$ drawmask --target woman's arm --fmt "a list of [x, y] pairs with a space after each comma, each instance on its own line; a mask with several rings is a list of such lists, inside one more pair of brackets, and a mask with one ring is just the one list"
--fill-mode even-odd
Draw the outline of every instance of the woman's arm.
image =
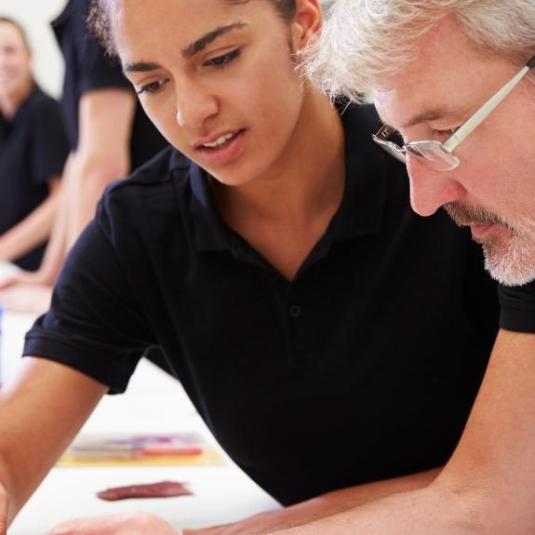
[[59, 198], [60, 182], [59, 177], [53, 177], [48, 181], [49, 189], [49, 193], [46, 199], [41, 202], [35, 209], [22, 220], [0, 236], [0, 260], [7, 261], [13, 261], [29, 252], [46, 241], [51, 233], [55, 217], [59, 204]]

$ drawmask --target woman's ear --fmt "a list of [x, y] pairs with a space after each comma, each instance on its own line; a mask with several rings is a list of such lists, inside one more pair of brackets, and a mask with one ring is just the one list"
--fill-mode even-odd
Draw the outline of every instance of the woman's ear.
[[303, 48], [317, 37], [318, 37], [321, 31], [323, 22], [323, 15], [320, 0], [296, 0], [296, 12], [292, 24], [292, 37], [294, 49], [297, 51]]

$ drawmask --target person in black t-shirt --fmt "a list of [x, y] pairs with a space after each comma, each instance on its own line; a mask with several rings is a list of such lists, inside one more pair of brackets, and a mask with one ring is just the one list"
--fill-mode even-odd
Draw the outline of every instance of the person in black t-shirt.
[[167, 143], [146, 117], [118, 63], [106, 55], [96, 38], [87, 31], [88, 0], [69, 0], [62, 13], [52, 24], [64, 57], [66, 67], [61, 101], [68, 133], [71, 153], [65, 175], [62, 201], [52, 237], [43, 262], [38, 271], [30, 273], [20, 272], [1, 282], [5, 288], [0, 293], [0, 303], [11, 310], [41, 312], [48, 308], [52, 286], [68, 251], [82, 230], [94, 215], [96, 204], [105, 186], [113, 180], [122, 178], [166, 147]]
[[[0, 480], [13, 504], [10, 516], [26, 499], [104, 393], [122, 393], [146, 347], [160, 346], [169, 364], [216, 438], [240, 467], [287, 508], [233, 525], [229, 532], [251, 534], [284, 524], [298, 524], [380, 496], [428, 484], [454, 449], [477, 391], [495, 335], [497, 316], [495, 286], [483, 270], [479, 248], [442, 213], [425, 221], [410, 210], [406, 168], [386, 155], [370, 141], [379, 121], [373, 108], [332, 104], [296, 70], [298, 54], [321, 29], [321, 10], [314, 0], [203, 0], [193, 8], [190, 0], [103, 0], [96, 18], [105, 30], [109, 14], [122, 65], [152, 120], [174, 145], [105, 193], [95, 216], [71, 252], [59, 278], [50, 309], [26, 336], [24, 375], [0, 407], [16, 425], [0, 418]], [[174, 533], [163, 520], [133, 515], [108, 528], [110, 533]], [[31, 416], [40, 415], [39, 445], [32, 438]]]
[[500, 329], [479, 398], [455, 454], [435, 483], [424, 491], [402, 494], [366, 511], [360, 510], [300, 529], [285, 531], [285, 535], [350, 534], [361, 532], [402, 535], [472, 534], [529, 535], [535, 532], [535, 343], [535, 69], [535, 1], [515, 0], [500, 2], [452, 0], [448, 1], [376, 0], [372, 3], [337, 0], [321, 48], [310, 65], [324, 85], [351, 95], [370, 91], [385, 125], [375, 137], [382, 146], [409, 165], [412, 207], [422, 216], [432, 216], [442, 206], [460, 226], [470, 227], [473, 239], [483, 246], [486, 268], [500, 284]]
[[30, 46], [23, 28], [14, 20], [0, 16], [0, 261], [12, 261], [20, 267], [29, 270], [38, 269], [46, 241], [51, 231], [59, 200], [58, 194], [60, 179], [68, 153], [68, 143], [59, 105], [36, 85], [32, 75]]

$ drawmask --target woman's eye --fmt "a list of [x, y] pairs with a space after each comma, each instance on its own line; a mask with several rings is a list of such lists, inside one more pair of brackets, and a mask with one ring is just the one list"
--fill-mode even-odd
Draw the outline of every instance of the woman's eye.
[[153, 82], [151, 82], [142, 86], [136, 91], [138, 95], [144, 94], [145, 93], [149, 94], [153, 94], [159, 91], [168, 81], [169, 80], [163, 79], [162, 80], [158, 80]]
[[224, 67], [235, 59], [240, 55], [241, 51], [240, 49], [236, 49], [223, 55], [218, 56], [207, 61], [202, 65], [206, 66], [212, 66], [218, 68]]

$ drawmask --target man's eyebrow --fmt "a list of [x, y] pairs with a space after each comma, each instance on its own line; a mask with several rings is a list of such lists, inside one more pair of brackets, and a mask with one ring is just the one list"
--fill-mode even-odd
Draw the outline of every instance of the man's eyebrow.
[[221, 36], [231, 31], [247, 27], [246, 23], [239, 21], [227, 25], [215, 28], [193, 42], [182, 50], [182, 55], [187, 58], [191, 57], [202, 51], [206, 46]]
[[438, 108], [426, 110], [417, 114], [405, 122], [400, 126], [400, 129], [406, 129], [420, 124], [426, 122], [436, 121], [442, 119], [447, 116], [450, 117], [456, 117], [461, 115], [460, 110], [456, 109]]

